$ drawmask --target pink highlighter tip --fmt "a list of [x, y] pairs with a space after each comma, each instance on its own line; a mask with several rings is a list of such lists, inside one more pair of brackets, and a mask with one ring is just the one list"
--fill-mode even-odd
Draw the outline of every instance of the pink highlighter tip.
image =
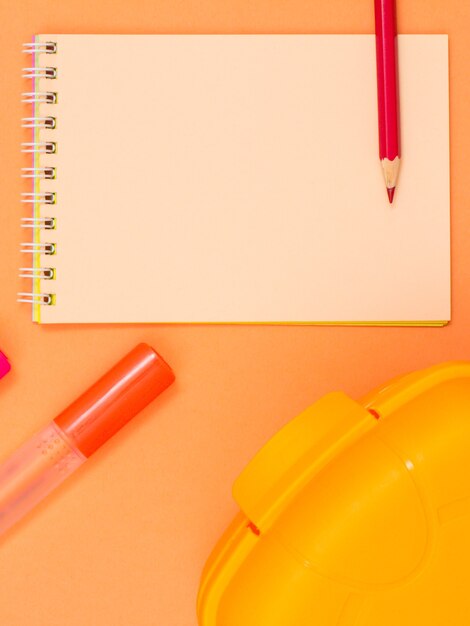
[[11, 368], [10, 364], [6, 356], [1, 352], [0, 353], [0, 378], [1, 378], [9, 372]]
[[394, 202], [393, 201], [395, 191], [395, 187], [391, 188], [387, 188], [387, 192], [389, 200], [390, 203]]

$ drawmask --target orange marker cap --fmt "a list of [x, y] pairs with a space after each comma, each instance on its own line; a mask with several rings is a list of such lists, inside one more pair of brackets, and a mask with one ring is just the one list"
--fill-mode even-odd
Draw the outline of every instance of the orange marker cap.
[[174, 381], [174, 374], [170, 367], [154, 349], [145, 344], [139, 344], [107, 373], [58, 416], [53, 420], [69, 439], [71, 444], [78, 448], [82, 454], [88, 457], [92, 454]]

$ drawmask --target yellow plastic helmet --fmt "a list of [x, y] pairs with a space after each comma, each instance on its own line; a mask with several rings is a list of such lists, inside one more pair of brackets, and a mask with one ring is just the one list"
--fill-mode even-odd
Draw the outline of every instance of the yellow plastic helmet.
[[356, 403], [342, 393], [330, 393], [289, 423], [258, 453], [234, 484], [234, 496], [241, 510], [216, 547], [203, 573], [198, 601], [199, 625], [204, 626], [466, 626], [470, 625], [470, 363], [453, 362], [401, 377]]

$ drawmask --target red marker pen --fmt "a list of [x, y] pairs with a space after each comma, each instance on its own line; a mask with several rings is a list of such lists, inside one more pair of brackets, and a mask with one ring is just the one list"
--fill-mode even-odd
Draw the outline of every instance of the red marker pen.
[[41, 431], [35, 435], [14, 453], [0, 468], [0, 533], [4, 532], [29, 511], [80, 466], [102, 445], [174, 381], [174, 374], [164, 360], [150, 347], [141, 343]]

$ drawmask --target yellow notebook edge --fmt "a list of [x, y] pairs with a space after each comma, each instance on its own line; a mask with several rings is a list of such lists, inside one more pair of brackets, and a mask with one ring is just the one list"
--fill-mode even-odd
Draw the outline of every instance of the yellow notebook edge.
[[[322, 326], [381, 327], [443, 327], [449, 324], [451, 320], [433, 320], [429, 321], [313, 321], [272, 322], [274, 321], [250, 322], [228, 321], [217, 322], [177, 321], [154, 321], [150, 322], [132, 321], [115, 321], [111, 322], [97, 321], [80, 322], [78, 321], [63, 321], [59, 323], [64, 324], [97, 325], [154, 325], [203, 326], [293, 326]], [[42, 322], [38, 312], [38, 319], [34, 319], [35, 322], [44, 325], [55, 324], [55, 322]]]

